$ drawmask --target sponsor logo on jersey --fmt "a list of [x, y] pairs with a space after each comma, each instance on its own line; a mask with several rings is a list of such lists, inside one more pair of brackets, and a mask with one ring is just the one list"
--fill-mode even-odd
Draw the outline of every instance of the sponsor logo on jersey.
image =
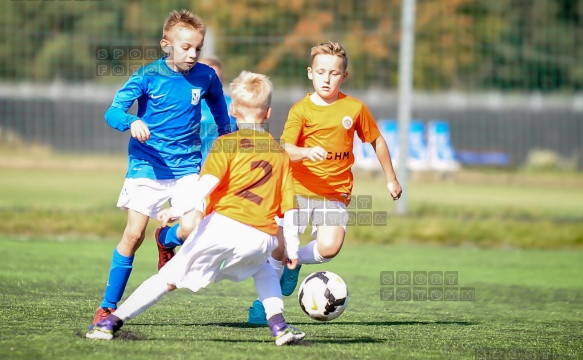
[[200, 101], [201, 93], [201, 89], [192, 89], [192, 95], [191, 104], [194, 105], [198, 105]]
[[342, 120], [342, 124], [345, 129], [348, 130], [352, 128], [353, 124], [353, 119], [349, 116], [345, 116]]
[[350, 154], [349, 150], [344, 152], [328, 152], [326, 158], [326, 160], [345, 160], [349, 158]]

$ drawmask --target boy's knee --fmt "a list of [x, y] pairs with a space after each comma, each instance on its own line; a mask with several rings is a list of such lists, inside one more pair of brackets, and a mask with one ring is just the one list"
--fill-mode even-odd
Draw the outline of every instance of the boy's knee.
[[192, 224], [180, 224], [179, 228], [177, 230], [177, 236], [183, 241], [193, 232], [196, 227], [196, 225]]
[[134, 249], [132, 250], [137, 250], [143, 241], [145, 237], [145, 233], [143, 231], [132, 229], [126, 228], [123, 235], [121, 243], [127, 248], [128, 247]]
[[320, 247], [318, 244], [318, 251], [323, 258], [327, 259], [331, 259], [337, 256], [340, 251], [341, 247], [341, 245], [329, 245]]
[[193, 211], [185, 216], [183, 216], [181, 220], [180, 225], [177, 231], [177, 236], [183, 241], [195, 230], [202, 220], [203, 216], [201, 212], [197, 211]]

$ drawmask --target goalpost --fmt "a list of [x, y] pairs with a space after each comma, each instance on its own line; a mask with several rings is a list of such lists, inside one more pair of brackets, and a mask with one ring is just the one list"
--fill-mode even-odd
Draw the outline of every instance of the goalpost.
[[414, 44], [415, 4], [415, 0], [403, 0], [401, 27], [402, 31], [402, 36], [400, 42], [399, 69], [398, 108], [399, 140], [400, 139], [398, 162], [399, 166], [397, 170], [398, 178], [402, 188], [403, 192], [396, 205], [396, 210], [399, 215], [405, 215], [407, 211], [408, 187], [408, 170], [407, 165], [409, 150], [409, 126], [411, 118], [411, 107], [413, 91], [412, 80]]

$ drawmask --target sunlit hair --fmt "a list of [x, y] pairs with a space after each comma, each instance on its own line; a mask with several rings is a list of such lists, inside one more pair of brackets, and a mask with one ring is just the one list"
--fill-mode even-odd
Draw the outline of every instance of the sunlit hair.
[[230, 85], [230, 89], [232, 100], [232, 105], [241, 113], [252, 116], [260, 116], [264, 114], [271, 105], [272, 91], [272, 84], [268, 77], [262, 74], [253, 73], [248, 71], [242, 71], [233, 81]]
[[321, 43], [311, 48], [310, 59], [310, 66], [312, 66], [314, 62], [314, 58], [318, 55], [332, 55], [340, 57], [342, 59], [345, 71], [348, 65], [348, 61], [346, 51], [339, 43], [329, 41], [324, 43]]
[[208, 56], [210, 57], [206, 57], [198, 61], [199, 62], [207, 65], [212, 67], [216, 67], [222, 70], [223, 69], [223, 65], [219, 58], [215, 56]]
[[206, 32], [206, 27], [200, 18], [192, 12], [188, 10], [182, 9], [184, 10], [170, 12], [164, 23], [163, 30], [163, 38], [168, 40], [168, 35], [173, 28], [177, 26], [188, 27], [200, 32], [204, 36]]

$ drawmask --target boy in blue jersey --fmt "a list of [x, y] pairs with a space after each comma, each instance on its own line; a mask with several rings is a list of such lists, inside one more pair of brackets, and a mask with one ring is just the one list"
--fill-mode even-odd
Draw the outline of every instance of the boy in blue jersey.
[[[204, 98], [201, 101], [201, 117], [200, 138], [202, 143], [201, 148], [202, 164], [208, 156], [214, 142], [219, 136], [218, 127], [215, 121], [212, 113]], [[181, 246], [184, 240], [183, 238], [168, 236], [163, 236], [172, 229], [165, 227], [159, 227], [156, 231], [156, 239], [159, 255], [158, 269], [162, 267], [175, 255], [177, 246]], [[223, 82], [222, 64], [218, 58], [214, 57], [208, 57], [199, 60], [197, 63], [210, 66], [215, 72], [221, 81]], [[236, 118], [229, 114], [230, 124], [230, 132], [237, 131]], [[200, 208], [193, 210], [198, 213], [194, 215], [196, 220], [195, 223], [199, 223], [203, 216], [203, 209]], [[224, 94], [225, 101], [228, 109], [231, 107], [231, 96]]]
[[[196, 64], [204, 43], [205, 24], [189, 10], [172, 11], [164, 22], [163, 37], [160, 44], [166, 56], [139, 69], [116, 94], [110, 107], [104, 115], [109, 126], [121, 131], [130, 130], [131, 136], [128, 147], [129, 161], [127, 174], [116, 206], [128, 211], [127, 224], [120, 242], [114, 250], [108, 279], [103, 300], [96, 312], [92, 325], [106, 317], [117, 308], [117, 304], [121, 299], [131, 272], [135, 253], [143, 242], [149, 218], [155, 218], [166, 202], [183, 196], [198, 180], [202, 160], [200, 132], [201, 122], [201, 100], [205, 99], [212, 114], [220, 135], [230, 132], [230, 122], [221, 82], [214, 70], [205, 64]], [[181, 244], [200, 222], [203, 213], [194, 211], [181, 218], [179, 223], [171, 227], [160, 228], [155, 232], [159, 248], [165, 244]], [[137, 116], [127, 113], [136, 99], [138, 103]], [[158, 268], [164, 265], [166, 259], [160, 258]]]

